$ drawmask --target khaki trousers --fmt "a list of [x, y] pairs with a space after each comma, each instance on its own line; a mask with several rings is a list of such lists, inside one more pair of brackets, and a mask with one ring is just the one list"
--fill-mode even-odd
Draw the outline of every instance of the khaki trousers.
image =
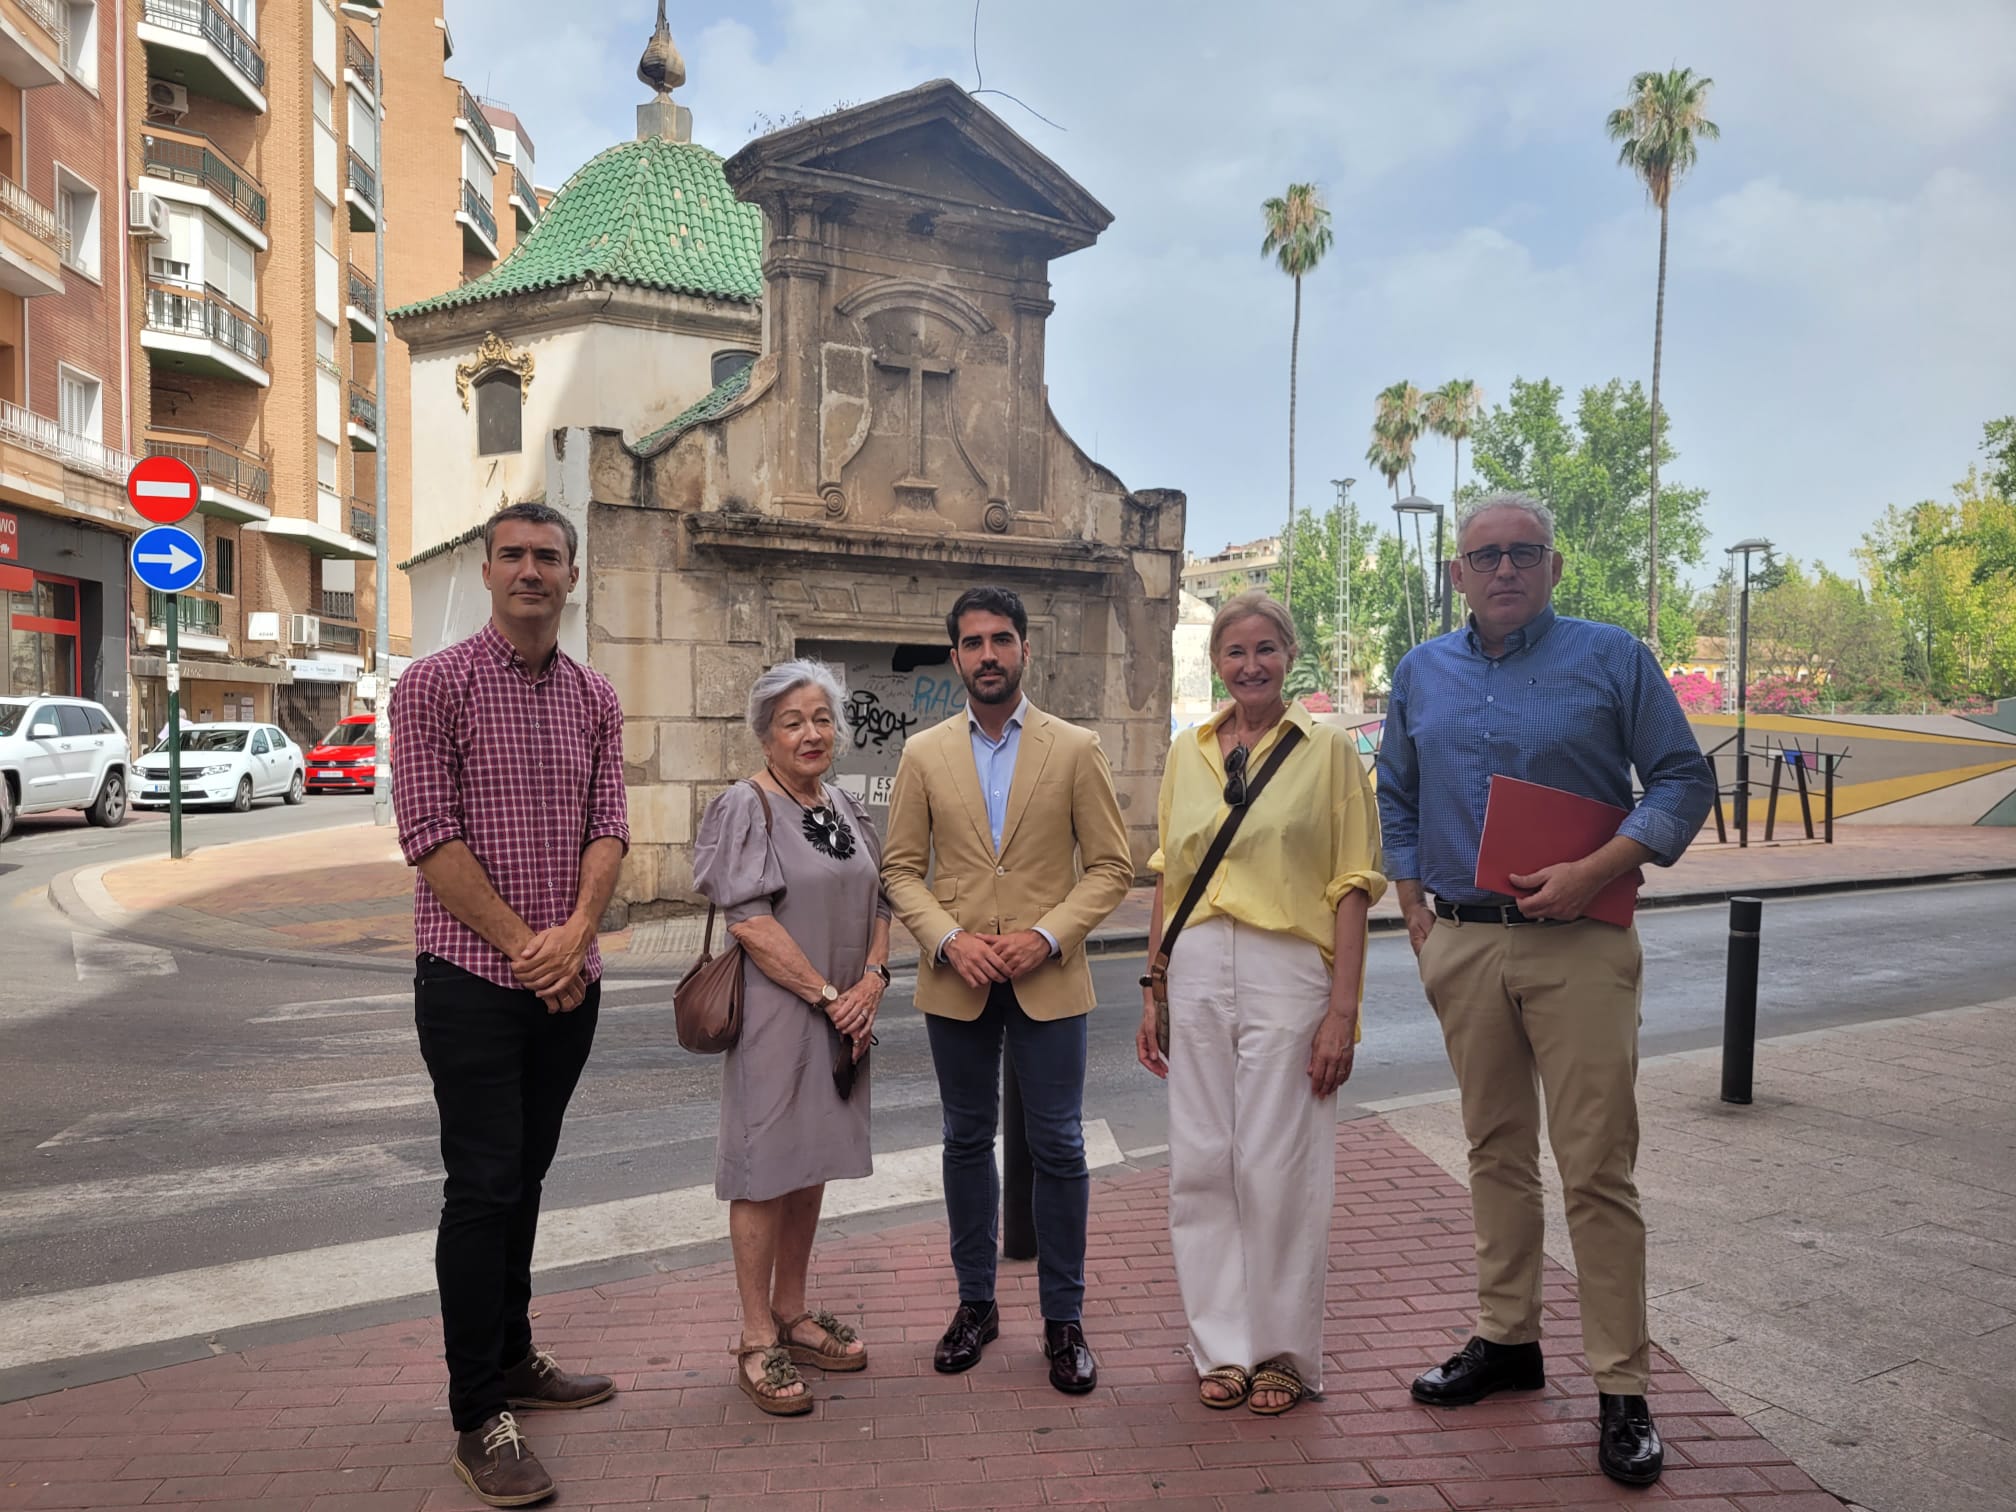
[[1174, 1265], [1190, 1330], [1190, 1351], [1199, 1373], [1223, 1366], [1251, 1367], [1279, 1356], [1289, 1361], [1312, 1393], [1322, 1390], [1324, 1313], [1330, 1227], [1335, 1202], [1336, 1098], [1316, 1098], [1307, 1073], [1314, 1034], [1328, 1007], [1332, 976], [1319, 949], [1303, 940], [1218, 917], [1190, 926], [1177, 940], [1170, 969], [1169, 1140], [1169, 1207]]
[[1479, 1282], [1478, 1335], [1497, 1343], [1535, 1342], [1541, 1336], [1544, 1216], [1539, 1169], [1540, 1093], [1544, 1090], [1549, 1139], [1559, 1167], [1579, 1286], [1585, 1355], [1599, 1391], [1642, 1396], [1649, 1385], [1645, 1231], [1633, 1174], [1639, 1136], [1635, 1091], [1643, 958], [1636, 931], [1587, 920], [1564, 925], [1505, 925], [1438, 920], [1420, 952], [1420, 975], [1441, 1027], [1459, 1089], [1469, 1156]]

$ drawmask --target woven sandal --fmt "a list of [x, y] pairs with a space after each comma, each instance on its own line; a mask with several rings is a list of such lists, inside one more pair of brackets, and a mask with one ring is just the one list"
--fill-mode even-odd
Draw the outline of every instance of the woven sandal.
[[[785, 1348], [777, 1344], [745, 1346], [729, 1351], [736, 1358], [736, 1383], [761, 1411], [775, 1416], [795, 1416], [810, 1413], [814, 1404], [809, 1389], [792, 1396], [775, 1395], [795, 1384], [802, 1384], [802, 1379]], [[742, 1364], [752, 1355], [762, 1356], [763, 1379], [760, 1384], [752, 1380]]]
[[[776, 1318], [780, 1338], [794, 1363], [811, 1365], [829, 1372], [853, 1372], [865, 1369], [868, 1362], [866, 1349], [850, 1353], [843, 1347], [859, 1338], [857, 1332], [824, 1310], [803, 1312], [791, 1320]], [[830, 1344], [837, 1347], [821, 1347], [801, 1343], [794, 1336], [795, 1329], [808, 1319], [825, 1333]]]
[[[1245, 1369], [1235, 1366], [1223, 1366], [1205, 1372], [1200, 1378], [1199, 1398], [1204, 1406], [1217, 1410], [1231, 1410], [1243, 1405], [1249, 1400], [1253, 1379]], [[1206, 1383], [1215, 1383], [1225, 1388], [1230, 1394], [1222, 1397], [1209, 1394], [1203, 1388]]]
[[[1277, 1357], [1264, 1362], [1255, 1369], [1252, 1376], [1249, 1410], [1258, 1415], [1273, 1416], [1287, 1413], [1307, 1395], [1307, 1389], [1299, 1374], [1288, 1361]], [[1264, 1391], [1287, 1393], [1288, 1399], [1284, 1404], [1263, 1407], [1256, 1402], [1258, 1394]]]

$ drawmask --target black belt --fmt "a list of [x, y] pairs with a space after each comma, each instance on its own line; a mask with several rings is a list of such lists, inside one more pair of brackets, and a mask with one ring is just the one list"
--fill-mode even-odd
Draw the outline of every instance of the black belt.
[[1554, 925], [1569, 921], [1529, 917], [1522, 913], [1516, 904], [1493, 905], [1483, 904], [1455, 904], [1437, 897], [1433, 901], [1433, 908], [1438, 917], [1458, 922], [1492, 924], [1507, 926], [1530, 925]]

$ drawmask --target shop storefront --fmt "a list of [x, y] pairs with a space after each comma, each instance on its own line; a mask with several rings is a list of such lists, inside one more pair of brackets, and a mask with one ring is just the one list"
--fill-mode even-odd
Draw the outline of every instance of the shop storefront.
[[123, 727], [128, 726], [126, 588], [128, 537], [114, 532], [43, 515], [12, 503], [0, 511], [0, 694], [63, 694], [94, 699], [105, 705]]

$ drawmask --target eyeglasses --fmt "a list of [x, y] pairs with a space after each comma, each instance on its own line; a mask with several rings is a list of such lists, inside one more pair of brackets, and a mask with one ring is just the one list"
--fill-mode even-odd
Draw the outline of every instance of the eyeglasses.
[[1228, 779], [1224, 792], [1224, 800], [1228, 806], [1235, 808], [1244, 806], [1248, 800], [1247, 779], [1248, 749], [1241, 744], [1224, 758]]
[[1517, 569], [1528, 570], [1538, 565], [1551, 549], [1544, 545], [1532, 543], [1518, 543], [1506, 548], [1493, 545], [1462, 554], [1465, 561], [1478, 573], [1494, 573], [1504, 558], [1509, 556]]

